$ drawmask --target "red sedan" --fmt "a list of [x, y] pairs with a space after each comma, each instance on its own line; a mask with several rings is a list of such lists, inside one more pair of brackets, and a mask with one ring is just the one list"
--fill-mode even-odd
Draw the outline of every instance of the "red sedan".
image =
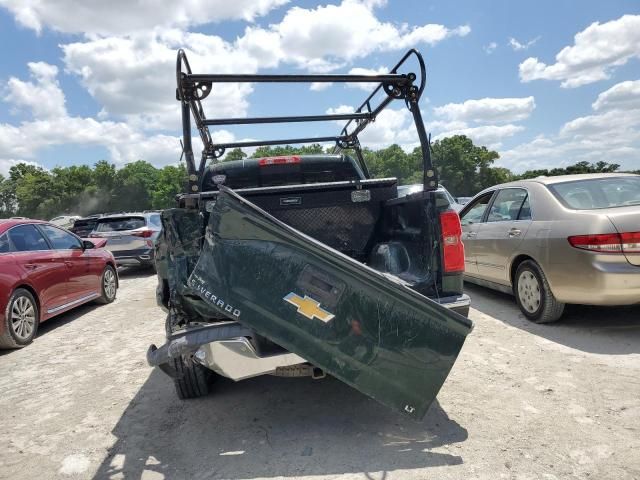
[[101, 303], [110, 303], [115, 299], [118, 283], [115, 260], [109, 251], [99, 248], [91, 241], [83, 240], [67, 231], [46, 222], [24, 219], [0, 219], [0, 348], [20, 348], [30, 343], [36, 335], [39, 323], [87, 302], [96, 300]]

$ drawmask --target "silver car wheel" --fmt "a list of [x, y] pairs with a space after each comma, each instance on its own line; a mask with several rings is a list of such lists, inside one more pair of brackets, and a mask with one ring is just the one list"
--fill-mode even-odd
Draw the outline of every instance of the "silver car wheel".
[[20, 297], [16, 298], [11, 309], [11, 322], [13, 331], [16, 337], [21, 341], [25, 341], [29, 339], [35, 329], [36, 323], [35, 307], [29, 298], [21, 295]]
[[114, 299], [116, 294], [116, 280], [114, 272], [111, 268], [107, 268], [104, 273], [103, 280], [103, 287], [104, 293], [108, 300]]
[[541, 300], [541, 294], [540, 285], [536, 276], [530, 270], [523, 270], [518, 279], [518, 294], [521, 305], [529, 312], [532, 313], [536, 312], [540, 308]]

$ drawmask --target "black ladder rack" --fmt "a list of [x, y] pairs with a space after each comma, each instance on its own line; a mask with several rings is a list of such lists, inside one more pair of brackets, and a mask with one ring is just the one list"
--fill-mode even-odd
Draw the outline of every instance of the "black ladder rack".
[[[403, 100], [412, 114], [420, 142], [423, 159], [423, 182], [425, 191], [437, 189], [437, 176], [431, 160], [429, 138], [426, 133], [418, 103], [425, 87], [426, 69], [422, 55], [415, 49], [409, 50], [388, 74], [368, 75], [324, 74], [193, 74], [185, 52], [181, 49], [177, 53], [176, 75], [177, 85], [176, 96], [182, 107], [183, 148], [189, 179], [189, 193], [199, 193], [207, 161], [220, 158], [228, 148], [331, 142], [335, 142], [337, 151], [344, 149], [353, 149], [360, 165], [367, 178], [369, 173], [363, 157], [358, 136], [393, 100]], [[312, 83], [368, 83], [377, 84], [374, 90], [353, 113], [315, 115], [209, 119], [205, 116], [202, 104], [216, 83]], [[334, 121], [347, 120], [339, 135], [332, 136], [218, 143], [214, 143], [208, 126]], [[191, 118], [192, 116], [204, 146], [199, 166], [196, 169], [191, 138]], [[398, 69], [412, 56], [416, 58], [420, 71], [420, 83], [416, 85], [416, 73], [398, 73]], [[372, 107], [372, 100], [381, 91], [387, 95], [376, 105]]]

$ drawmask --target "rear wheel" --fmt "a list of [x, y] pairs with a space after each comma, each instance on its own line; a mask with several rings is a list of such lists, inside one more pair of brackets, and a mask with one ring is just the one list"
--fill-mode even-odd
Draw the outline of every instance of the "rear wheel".
[[114, 301], [116, 297], [117, 291], [117, 275], [115, 269], [111, 265], [107, 265], [104, 269], [101, 278], [101, 291], [102, 295], [97, 300], [98, 303], [106, 304]]
[[519, 307], [526, 318], [536, 323], [548, 323], [558, 321], [563, 313], [565, 305], [564, 303], [557, 301], [541, 268], [535, 261], [530, 260], [526, 260], [519, 265], [516, 271], [515, 278], [514, 293]]
[[213, 379], [213, 372], [194, 362], [191, 357], [185, 358], [181, 356], [173, 360], [173, 364], [176, 374], [174, 381], [176, 392], [179, 398], [184, 400], [187, 399], [197, 398], [208, 394], [210, 390], [210, 386]]
[[37, 332], [39, 321], [39, 313], [37, 304], [31, 292], [25, 289], [19, 288], [14, 291], [9, 300], [5, 313], [5, 325], [4, 334], [0, 336], [0, 348], [20, 348], [25, 346], [32, 342]]

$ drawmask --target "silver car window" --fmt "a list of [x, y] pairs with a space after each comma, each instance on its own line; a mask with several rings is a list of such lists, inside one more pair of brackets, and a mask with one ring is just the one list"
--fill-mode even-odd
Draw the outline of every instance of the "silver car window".
[[524, 201], [520, 210], [520, 213], [518, 217], [518, 220], [531, 220], [532, 218], [530, 205], [529, 200], [529, 196], [527, 196]]
[[488, 204], [491, 199], [493, 195], [493, 192], [489, 192], [475, 200], [464, 212], [461, 217], [461, 225], [468, 225], [472, 223], [477, 223], [482, 221], [485, 212]]
[[160, 214], [151, 214], [149, 217], [149, 221], [154, 227], [161, 228], [162, 224], [161, 223], [161, 219]]
[[[520, 188], [507, 188], [499, 191], [495, 198], [490, 208], [489, 214], [487, 218], [487, 222], [492, 222], [511, 221], [518, 220], [519, 218], [522, 207], [527, 198], [527, 191]], [[530, 217], [530, 208], [529, 210], [529, 219]]]
[[571, 209], [584, 210], [621, 207], [633, 205], [640, 205], [640, 176], [619, 177], [613, 176], [608, 176], [604, 178], [596, 178], [551, 184], [548, 187], [563, 204]]

